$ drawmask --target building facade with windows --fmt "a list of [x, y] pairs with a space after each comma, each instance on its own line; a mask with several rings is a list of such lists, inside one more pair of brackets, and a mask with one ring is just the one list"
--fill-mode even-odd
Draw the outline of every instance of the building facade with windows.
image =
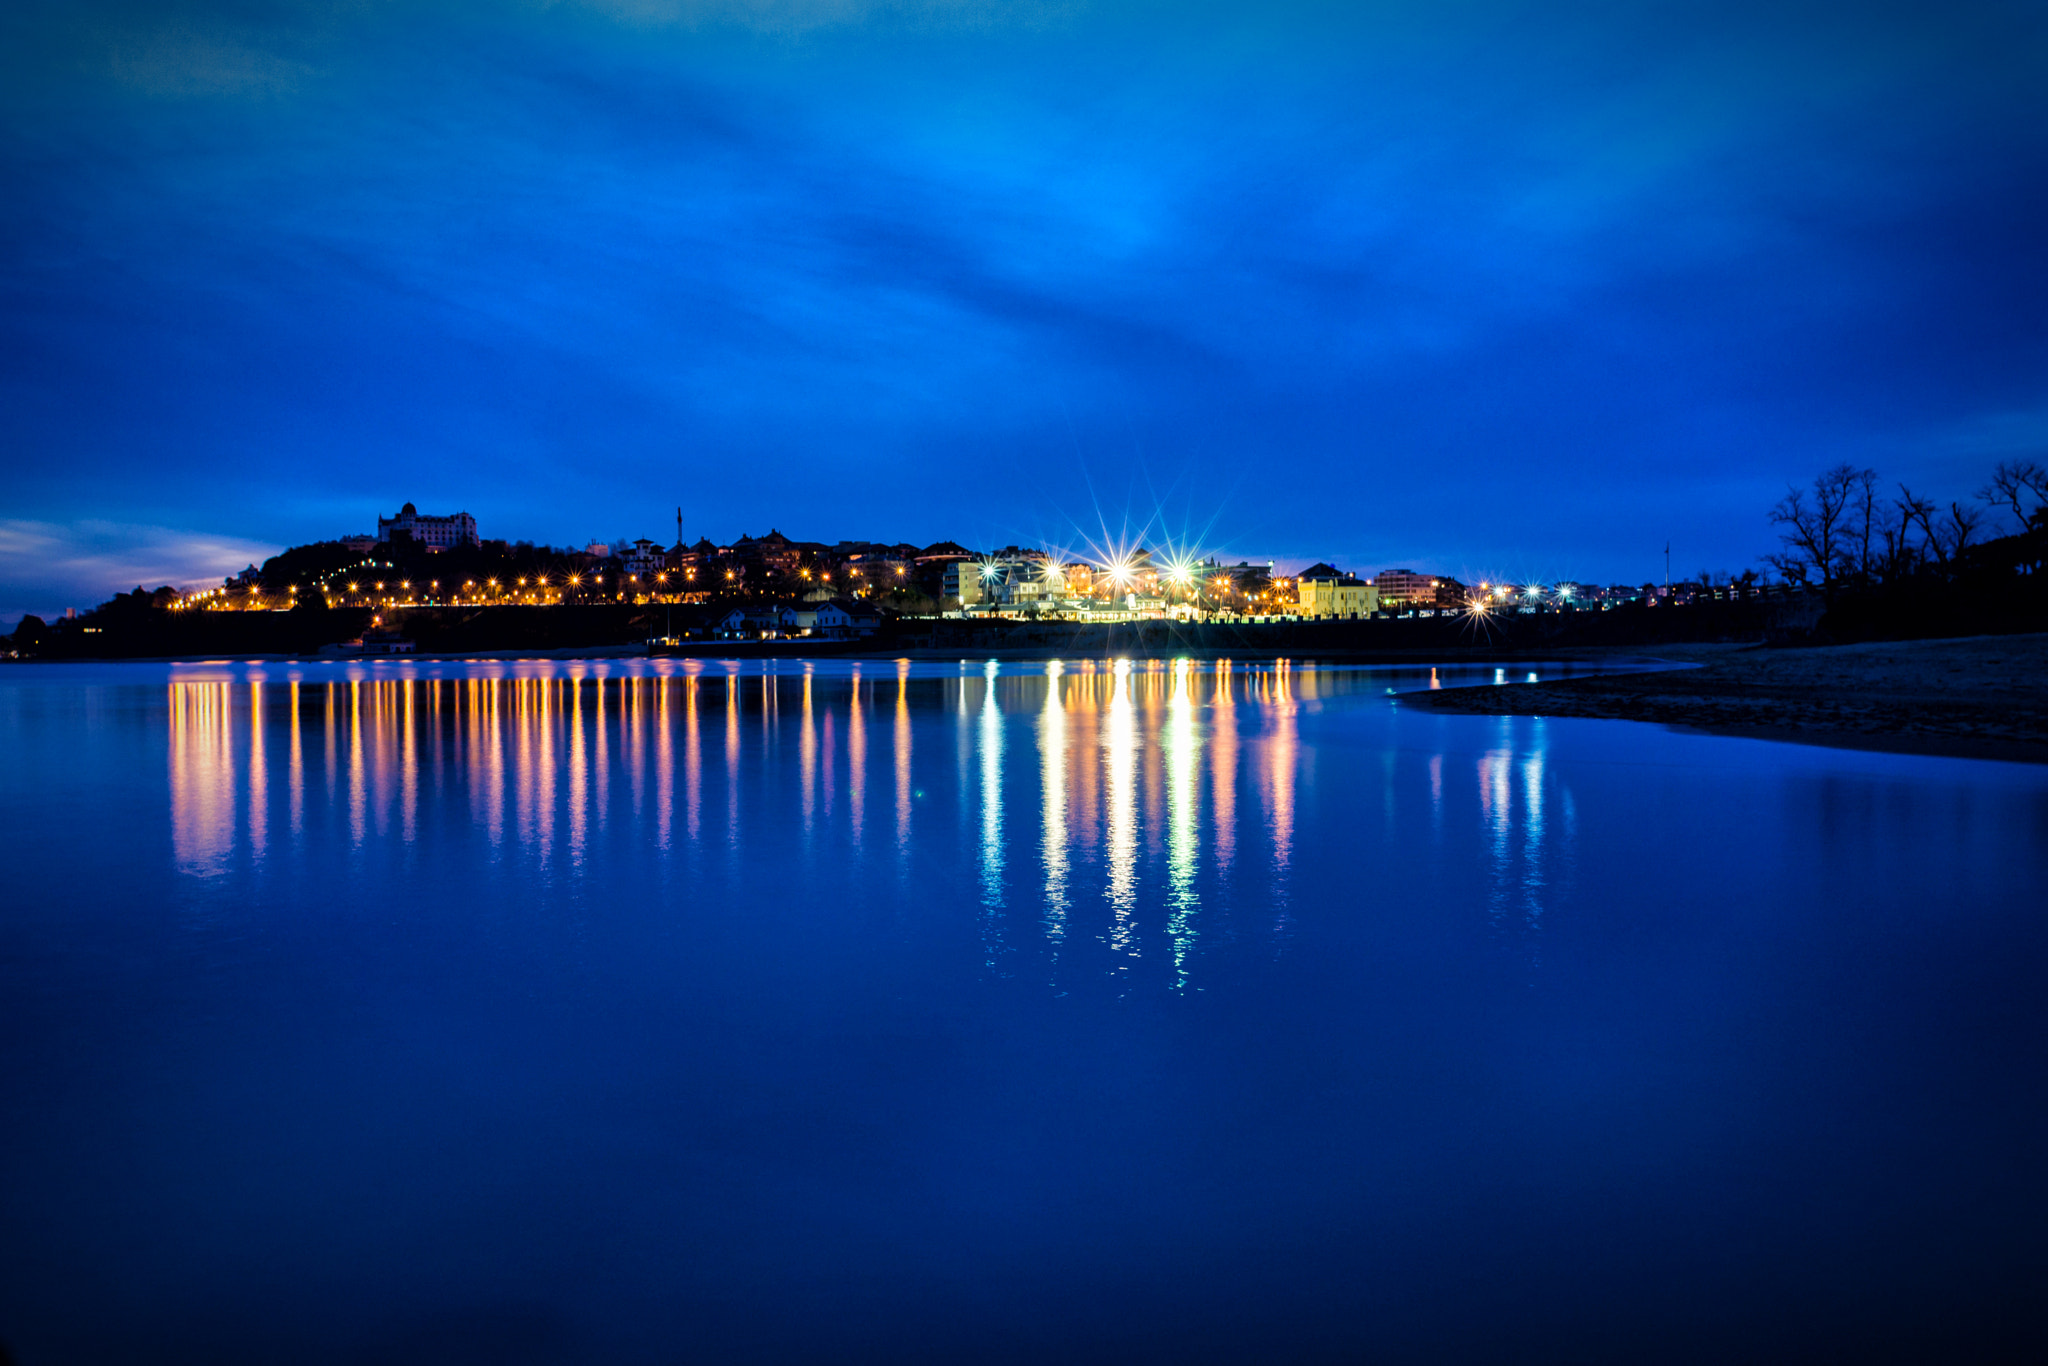
[[1379, 609], [1379, 589], [1372, 584], [1325, 564], [1319, 564], [1303, 572], [1297, 579], [1297, 602], [1300, 615], [1313, 618], [1370, 616]]
[[1390, 569], [1375, 576], [1370, 582], [1377, 588], [1380, 600], [1387, 603], [1434, 604], [1439, 581], [1435, 576], [1420, 574], [1407, 569]]
[[394, 518], [379, 517], [377, 540], [380, 544], [390, 544], [401, 532], [415, 543], [433, 552], [480, 544], [476, 521], [473, 516], [465, 512], [442, 516], [420, 514], [413, 503], [407, 501]]

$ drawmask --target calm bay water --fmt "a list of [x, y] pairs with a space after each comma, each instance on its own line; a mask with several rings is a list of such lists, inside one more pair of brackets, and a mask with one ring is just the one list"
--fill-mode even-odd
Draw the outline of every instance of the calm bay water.
[[0, 928], [0, 1337], [22, 1362], [896, 1360], [1864, 1359], [2041, 1335], [2048, 1087], [2048, 770], [1682, 735], [1624, 723], [1430, 715], [1391, 701], [1433, 673], [1281, 665], [748, 663], [24, 667], [0, 672], [0, 808], [9, 840]]

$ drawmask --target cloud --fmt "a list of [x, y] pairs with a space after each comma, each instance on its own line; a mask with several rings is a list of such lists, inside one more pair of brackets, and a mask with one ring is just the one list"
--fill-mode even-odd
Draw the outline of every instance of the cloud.
[[2048, 406], [2028, 409], [2011, 409], [1979, 414], [1951, 426], [1936, 437], [1935, 446], [1944, 454], [1953, 454], [1988, 463], [2015, 458], [2048, 459]]
[[[1002, 536], [1015, 519], [1150, 472], [1233, 490], [1222, 532], [1318, 558], [1378, 545], [1428, 568], [1571, 544], [1574, 573], [1643, 577], [1643, 545], [1750, 546], [1782, 482], [1843, 458], [1961, 493], [2037, 431], [2048, 149], [2027, 120], [2041, 46], [1967, 0], [1960, 19], [1843, 25], [1736, 6], [1544, 17], [1492, 0], [1419, 7], [1088, 6], [1057, 34], [1016, 31], [1048, 7], [854, 0], [265, 0], [182, 0], [177, 14], [143, 19], [106, 89], [109, 21], [50, 49], [65, 80], [14, 82], [23, 152], [0, 168], [0, 228], [16, 267], [1, 304], [0, 501], [16, 517], [186, 523], [305, 538], [359, 525], [303, 508], [435, 496], [538, 539], [612, 532], [626, 509], [688, 504], [693, 534], [808, 518], [820, 535]], [[62, 607], [159, 573], [120, 569], [33, 598]], [[1456, 471], [1487, 494], [1444, 512], [1440, 471]], [[1245, 473], [1316, 468], [1318, 496]], [[89, 52], [103, 80], [81, 98], [73, 52]], [[974, 471], [1032, 470], [993, 498]], [[203, 470], [207, 478], [166, 490], [163, 469]]]
[[734, 27], [772, 34], [791, 35], [884, 22], [902, 28], [967, 30], [1011, 27], [1040, 28], [1077, 14], [1084, 6], [1074, 0], [873, 0], [580, 0], [583, 7], [630, 26]]
[[248, 564], [259, 563], [280, 550], [278, 546], [238, 538], [163, 527], [92, 520], [64, 522], [0, 519], [0, 625], [10, 630], [25, 612], [50, 618], [68, 607], [84, 609], [137, 586], [190, 588], [211, 585]]
[[303, 62], [289, 59], [230, 38], [203, 35], [189, 31], [164, 31], [123, 41], [110, 54], [109, 63], [115, 79], [153, 95], [180, 97], [222, 95], [253, 97], [281, 96], [293, 92], [314, 68]]

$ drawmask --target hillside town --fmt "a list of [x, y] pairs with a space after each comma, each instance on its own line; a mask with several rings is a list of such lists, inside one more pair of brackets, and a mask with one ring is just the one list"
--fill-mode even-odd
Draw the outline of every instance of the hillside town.
[[[294, 547], [204, 589], [142, 588], [52, 622], [25, 616], [0, 658], [169, 653], [210, 647], [408, 653], [425, 637], [439, 649], [533, 648], [639, 640], [652, 648], [695, 642], [851, 642], [879, 634], [928, 643], [1099, 627], [1222, 628], [1455, 619], [1485, 640], [1513, 620], [1547, 632], [1612, 621], [1594, 634], [1651, 638], [1682, 629], [1716, 635], [1816, 631], [1900, 634], [1959, 630], [1973, 620], [2005, 625], [2032, 612], [2048, 539], [2048, 472], [2035, 462], [2003, 462], [1973, 502], [1885, 496], [1875, 472], [1842, 465], [1791, 491], [1767, 514], [1782, 548], [1741, 574], [1700, 573], [1673, 580], [1666, 546], [1662, 581], [1636, 584], [1512, 581], [1318, 561], [1298, 570], [1174, 545], [1036, 546], [795, 539], [776, 529], [722, 540], [685, 538], [680, 508], [673, 542], [642, 537], [564, 547], [489, 538], [470, 512], [422, 512], [410, 501], [368, 531]], [[1685, 627], [1650, 608], [1697, 608]], [[1600, 615], [1630, 608], [1634, 626]]]
[[1079, 555], [1017, 544], [976, 550], [949, 539], [923, 545], [865, 540], [798, 540], [776, 530], [719, 541], [683, 538], [680, 509], [673, 544], [646, 538], [565, 548], [485, 538], [469, 512], [423, 513], [408, 501], [395, 516], [378, 518], [377, 530], [294, 548], [197, 593], [164, 595], [154, 605], [182, 611], [282, 611], [301, 608], [525, 607], [617, 603], [726, 608], [709, 616], [713, 633], [727, 639], [844, 638], [871, 633], [888, 617], [1000, 618], [1082, 622], [1362, 619], [1382, 615], [1594, 609], [1623, 602], [1756, 592], [1756, 575], [1726, 581], [1604, 586], [1573, 583], [1471, 583], [1401, 567], [1374, 571], [1319, 562], [1295, 572], [1280, 572], [1272, 561], [1227, 563], [1193, 551], [1130, 546]]

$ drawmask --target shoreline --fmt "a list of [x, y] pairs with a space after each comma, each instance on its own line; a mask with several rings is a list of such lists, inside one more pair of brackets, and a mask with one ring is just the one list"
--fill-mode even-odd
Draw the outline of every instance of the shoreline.
[[[1453, 650], [1425, 648], [1372, 649], [1258, 646], [1250, 648], [1147, 646], [1098, 649], [1050, 646], [853, 648], [859, 642], [815, 642], [803, 643], [721, 642], [722, 648], [649, 650], [643, 644], [353, 655], [266, 651], [223, 651], [119, 657], [79, 656], [7, 660], [6, 665], [297, 663], [435, 662], [606, 659], [730, 660], [747, 659], [938, 662], [955, 660], [1021, 662], [1083, 659], [1292, 661], [1301, 664], [1442, 666], [1545, 663], [1664, 663], [1672, 651], [1639, 646], [1469, 647]], [[850, 647], [821, 649], [820, 644]]]
[[1871, 751], [2048, 764], [2048, 633], [1801, 648], [1696, 647], [1655, 652], [1661, 661], [1696, 667], [1400, 694], [1403, 704], [1454, 714], [1551, 716], [1648, 722], [1699, 733]]
[[1648, 722], [1695, 733], [1879, 752], [2048, 764], [2048, 633], [1812, 647], [1776, 647], [1753, 644], [1601, 645], [1435, 649], [1124, 648], [1103, 652], [1036, 645], [1001, 648], [859, 648], [856, 641], [825, 651], [789, 643], [726, 642], [727, 648], [650, 655], [643, 645], [615, 645], [342, 657], [270, 652], [230, 652], [117, 660], [13, 661], [24, 664], [378, 664], [667, 659], [867, 662], [1034, 661], [1093, 659], [1291, 660], [1300, 667], [1585, 665], [1595, 671], [1538, 682], [1470, 684], [1394, 694], [1399, 704], [1451, 714], [1539, 716]]

